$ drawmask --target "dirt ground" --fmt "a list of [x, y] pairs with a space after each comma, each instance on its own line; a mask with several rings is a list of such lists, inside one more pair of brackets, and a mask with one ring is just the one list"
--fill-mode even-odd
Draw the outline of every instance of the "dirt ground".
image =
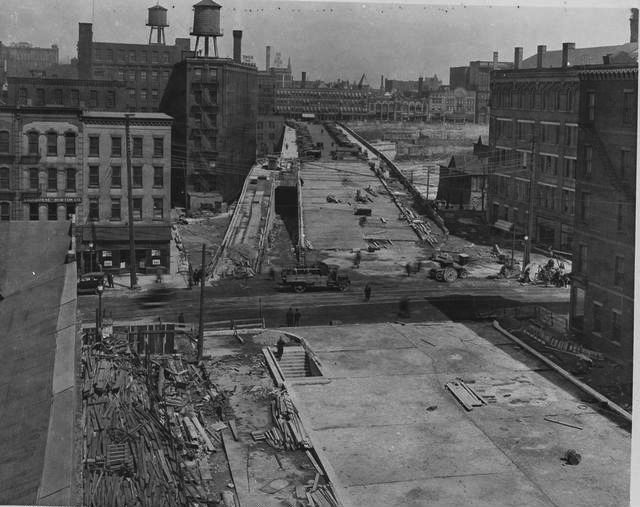
[[180, 234], [188, 256], [192, 266], [200, 266], [201, 262], [201, 250], [203, 242], [206, 246], [207, 252], [215, 252], [222, 242], [228, 226], [230, 222], [232, 214], [228, 212], [217, 214], [208, 214], [195, 218], [189, 218], [185, 219], [187, 223], [181, 222], [177, 222], [177, 227]]

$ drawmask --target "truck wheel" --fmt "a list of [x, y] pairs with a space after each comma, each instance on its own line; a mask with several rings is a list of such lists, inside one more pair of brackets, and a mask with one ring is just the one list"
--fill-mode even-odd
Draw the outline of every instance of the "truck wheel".
[[302, 293], [306, 291], [306, 286], [303, 284], [298, 284], [294, 285], [294, 291], [297, 293]]
[[435, 273], [435, 279], [438, 281], [443, 281], [444, 279], [444, 270], [440, 269], [437, 269]]
[[452, 267], [446, 267], [444, 271], [443, 276], [444, 280], [449, 283], [454, 281], [457, 279], [458, 275], [457, 271]]
[[469, 272], [466, 269], [462, 268], [459, 272], [459, 277], [462, 279], [464, 279], [468, 277], [469, 276]]

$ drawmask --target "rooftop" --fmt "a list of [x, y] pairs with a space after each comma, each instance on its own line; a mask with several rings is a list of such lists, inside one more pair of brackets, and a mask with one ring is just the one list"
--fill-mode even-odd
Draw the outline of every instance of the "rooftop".
[[[569, 65], [573, 66], [582, 65], [597, 65], [603, 63], [603, 57], [607, 55], [612, 55], [614, 62], [618, 59], [625, 59], [625, 53], [631, 59], [637, 62], [638, 50], [638, 43], [627, 43], [620, 45], [603, 46], [583, 48], [578, 48], [569, 50]], [[553, 68], [562, 66], [562, 50], [554, 50], [545, 52], [542, 58], [542, 68]], [[537, 54], [523, 60], [521, 69], [535, 69], [537, 65]]]

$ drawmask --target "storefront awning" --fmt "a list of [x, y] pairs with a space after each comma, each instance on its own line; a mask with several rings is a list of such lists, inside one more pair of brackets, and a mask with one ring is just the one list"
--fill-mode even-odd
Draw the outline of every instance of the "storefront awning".
[[[93, 242], [98, 244], [103, 243], [127, 243], [129, 239], [129, 231], [128, 226], [124, 225], [112, 226], [87, 224], [82, 227], [82, 239], [83, 243]], [[171, 239], [171, 233], [170, 226], [165, 224], [157, 225], [142, 224], [140, 225], [134, 225], [134, 238], [136, 243], [155, 242], [169, 242]]]

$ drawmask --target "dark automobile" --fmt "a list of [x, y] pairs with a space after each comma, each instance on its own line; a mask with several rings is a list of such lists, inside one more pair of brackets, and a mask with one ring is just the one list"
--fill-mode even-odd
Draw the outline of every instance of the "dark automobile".
[[97, 289], [98, 285], [102, 284], [104, 286], [105, 273], [101, 272], [91, 272], [83, 274], [79, 277], [77, 284], [77, 295], [86, 294], [97, 294]]
[[167, 287], [163, 287], [161, 288], [151, 289], [142, 295], [136, 298], [142, 307], [161, 307], [165, 305], [175, 298], [175, 290]]

